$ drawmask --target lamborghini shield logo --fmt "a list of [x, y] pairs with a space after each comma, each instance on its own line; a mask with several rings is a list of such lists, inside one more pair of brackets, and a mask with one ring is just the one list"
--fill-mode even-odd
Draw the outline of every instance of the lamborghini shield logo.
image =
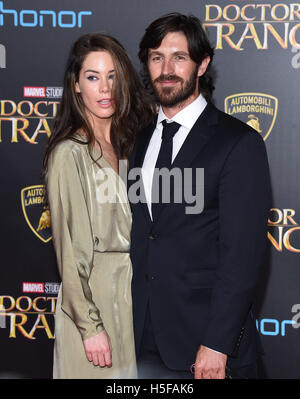
[[259, 132], [265, 141], [269, 135], [273, 128], [277, 115], [278, 109], [278, 99], [275, 97], [267, 94], [250, 92], [248, 93], [239, 93], [231, 95], [225, 98], [225, 105], [224, 103], [225, 112], [241, 120]]
[[30, 228], [37, 237], [42, 241], [46, 243], [50, 241], [52, 237], [51, 232], [51, 226], [50, 213], [49, 209], [45, 205], [45, 189], [43, 185], [36, 185], [23, 188], [21, 191], [21, 200], [24, 216]]

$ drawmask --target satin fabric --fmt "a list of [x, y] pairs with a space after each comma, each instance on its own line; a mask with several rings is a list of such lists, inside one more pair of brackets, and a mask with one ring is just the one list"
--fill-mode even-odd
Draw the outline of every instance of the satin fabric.
[[[136, 378], [136, 367], [132, 318], [131, 288], [132, 268], [129, 255], [131, 220], [131, 214], [125, 185], [121, 178], [96, 150], [92, 150], [92, 156], [96, 162], [90, 156], [87, 145], [68, 140], [57, 145], [49, 158], [47, 182], [54, 246], [57, 257], [58, 268], [62, 281], [57, 301], [55, 320], [55, 334], [53, 378]], [[112, 342], [112, 368], [95, 366], [87, 360], [82, 341], [99, 333], [105, 328]], [[75, 134], [76, 138], [86, 142], [82, 136]]]

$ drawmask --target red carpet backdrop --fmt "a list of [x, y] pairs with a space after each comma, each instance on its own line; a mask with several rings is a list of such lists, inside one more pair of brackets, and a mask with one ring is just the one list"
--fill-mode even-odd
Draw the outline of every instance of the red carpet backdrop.
[[[0, 2], [0, 155], [1, 193], [1, 240], [0, 317], [0, 378], [51, 378], [54, 335], [54, 314], [59, 283], [51, 235], [51, 216], [45, 206], [43, 185], [40, 179], [41, 160], [46, 141], [50, 135], [61, 94], [62, 78], [67, 55], [71, 44], [81, 34], [96, 31], [106, 32], [118, 38], [128, 51], [137, 69], [139, 65], [137, 57], [138, 44], [146, 26], [152, 21], [163, 14], [176, 11], [195, 15], [203, 21], [215, 50], [213, 74], [215, 78], [214, 102], [219, 108], [249, 124], [263, 136], [267, 146], [273, 185], [273, 202], [269, 217], [268, 241], [269, 247], [256, 299], [257, 323], [265, 351], [260, 367], [260, 378], [299, 378], [300, 338], [300, 290], [300, 183], [298, 174], [300, 170], [299, 99], [300, 65], [300, 3], [290, 2], [239, 0], [232, 2], [221, 0], [150, 0], [85, 0], [36, 1], [4, 0]], [[244, 203], [245, 213], [250, 204]]]

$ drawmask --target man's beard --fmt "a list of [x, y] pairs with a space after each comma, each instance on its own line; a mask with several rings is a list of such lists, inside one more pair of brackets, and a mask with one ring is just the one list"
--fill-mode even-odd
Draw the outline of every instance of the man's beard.
[[[185, 81], [181, 78], [175, 75], [161, 75], [153, 81], [151, 81], [152, 86], [155, 96], [161, 105], [165, 107], [172, 107], [180, 104], [187, 100], [190, 96], [194, 94], [197, 86], [198, 75], [198, 66], [196, 66], [189, 79]], [[158, 82], [167, 81], [174, 81], [181, 82], [181, 86], [178, 90], [176, 87], [161, 87]]]

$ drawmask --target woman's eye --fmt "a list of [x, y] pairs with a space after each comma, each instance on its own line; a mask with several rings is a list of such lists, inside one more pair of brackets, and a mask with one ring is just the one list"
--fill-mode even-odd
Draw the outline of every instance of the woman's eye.
[[114, 74], [112, 74], [108, 76], [108, 79], [113, 80], [114, 78]]
[[91, 81], [93, 81], [97, 80], [97, 77], [93, 75], [89, 76], [86, 78]]

